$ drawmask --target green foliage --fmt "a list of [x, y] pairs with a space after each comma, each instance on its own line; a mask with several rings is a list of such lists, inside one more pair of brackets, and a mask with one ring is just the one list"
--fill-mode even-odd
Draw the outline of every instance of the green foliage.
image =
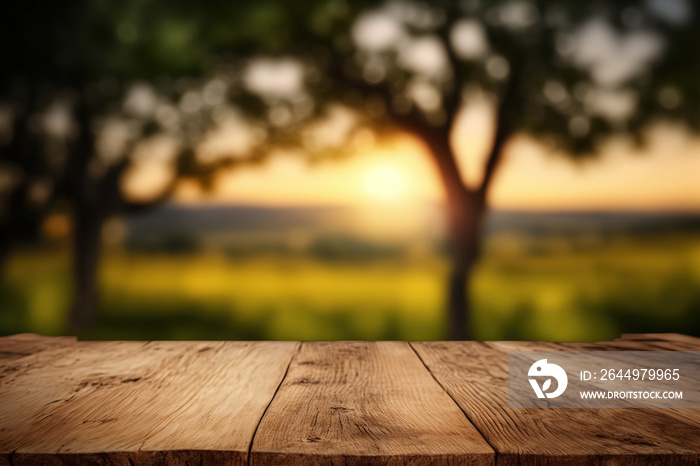
[[405, 254], [401, 247], [390, 244], [379, 244], [348, 235], [333, 235], [331, 236], [323, 236], [315, 239], [310, 245], [308, 249], [308, 255], [317, 259], [332, 262], [361, 262], [374, 261], [384, 259], [399, 259]]
[[[378, 258], [361, 262], [338, 259], [331, 262], [285, 253], [275, 259], [268, 250], [257, 256], [227, 258], [206, 253], [171, 256], [150, 253], [108, 254], [100, 273], [103, 297], [96, 327], [80, 337], [108, 339], [444, 339], [443, 284], [448, 268], [443, 258], [421, 259]], [[663, 232], [641, 235], [621, 233], [598, 238], [576, 238], [569, 235], [500, 235], [488, 240], [483, 262], [476, 270], [473, 284], [475, 337], [479, 339], [504, 339], [604, 341], [626, 332], [665, 332], [700, 333], [700, 250], [693, 234]], [[64, 333], [69, 284], [66, 273], [68, 258], [53, 252], [19, 254], [9, 265], [8, 274], [0, 286], [0, 334], [31, 331], [52, 334]]]
[[[463, 101], [482, 91], [498, 101], [502, 112], [498, 122], [509, 133], [523, 131], [568, 155], [593, 156], [607, 137], [622, 134], [642, 143], [644, 130], [659, 119], [669, 119], [699, 130], [700, 116], [698, 109], [700, 60], [692, 45], [700, 39], [700, 17], [691, 2], [675, 1], [670, 5], [648, 0], [605, 1], [517, 0], [449, 0], [428, 3], [416, 1], [374, 2], [311, 1], [284, 4], [286, 24], [277, 27], [281, 37], [288, 38], [286, 50], [270, 49], [271, 54], [291, 53], [307, 63], [311, 70], [307, 89], [322, 106], [333, 102], [357, 108], [364, 118], [375, 116], [372, 127], [387, 121], [402, 129], [429, 139], [435, 128], [450, 129]], [[445, 54], [447, 69], [434, 73], [418, 69], [406, 62], [406, 52], [413, 41], [433, 41], [432, 58], [425, 49], [421, 61], [430, 62], [435, 56]], [[370, 15], [379, 15], [384, 19], [374, 32], [379, 38], [398, 30], [401, 37], [373, 49], [361, 44], [373, 31], [362, 29], [362, 38], [356, 27]], [[472, 40], [483, 35], [488, 49], [468, 55], [458, 49], [453, 35], [467, 23]], [[439, 95], [439, 104], [424, 105], [412, 95], [417, 82]], [[675, 7], [689, 9], [683, 17], [664, 15], [663, 10]], [[631, 109], [615, 115], [601, 107], [617, 106], [612, 100]], [[590, 56], [608, 54], [605, 64]], [[639, 64], [631, 66], [638, 54]]]
[[201, 251], [202, 246], [199, 240], [192, 235], [174, 233], [156, 241], [130, 239], [126, 241], [125, 247], [129, 252], [144, 253], [160, 253], [172, 255], [193, 254]]
[[[128, 211], [140, 210], [169, 198], [179, 177], [192, 177], [209, 186], [216, 170], [235, 161], [227, 154], [214, 161], [203, 161], [195, 157], [195, 147], [216, 123], [217, 113], [231, 91], [230, 84], [238, 76], [228, 68], [232, 59], [228, 52], [235, 47], [245, 48], [254, 41], [269, 35], [271, 23], [257, 19], [260, 15], [252, 3], [213, 0], [203, 4], [189, 1], [127, 0], [118, 2], [77, 0], [69, 2], [13, 2], [0, 17], [0, 62], [3, 68], [0, 78], [0, 177], [9, 181], [0, 191], [0, 239], [4, 245], [35, 234], [45, 215], [57, 207], [93, 223], [101, 223], [105, 218]], [[141, 143], [162, 135], [176, 141], [174, 160], [162, 162], [172, 166], [173, 178], [161, 191], [145, 199], [135, 199], [124, 192], [123, 177], [145, 157], [136, 150]], [[204, 102], [205, 86], [216, 80], [216, 101]], [[257, 163], [261, 154], [252, 154], [249, 159]], [[238, 156], [234, 163], [246, 163], [245, 156]], [[257, 36], [251, 35], [251, 24]]]
[[143, 80], [152, 81], [160, 77], [198, 76], [210, 70], [222, 48], [230, 48], [242, 36], [239, 31], [243, 24], [251, 25], [261, 37], [267, 33], [265, 22], [255, 19], [260, 15], [253, 11], [249, 22], [247, 15], [250, 9], [246, 2], [209, 1], [205, 4], [176, 0], [167, 2], [156, 0], [128, 0], [117, 2], [106, 0], [79, 0], [70, 2], [48, 2], [16, 3], [10, 6], [13, 14], [3, 15], [3, 64], [6, 70], [3, 77], [6, 81], [17, 78], [49, 83], [53, 86], [79, 88], [108, 76], [121, 80], [132, 81]]

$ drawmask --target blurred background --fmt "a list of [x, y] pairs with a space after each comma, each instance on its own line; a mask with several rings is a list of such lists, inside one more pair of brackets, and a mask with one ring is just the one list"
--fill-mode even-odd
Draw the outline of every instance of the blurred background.
[[700, 335], [700, 57], [694, 47], [700, 40], [697, 6], [689, 0], [592, 1], [478, 0], [428, 2], [394, 1], [204, 2], [145, 0], [18, 3], [1, 18], [0, 95], [0, 333], [74, 334], [84, 339], [388, 339], [427, 340], [451, 338], [593, 341], [613, 339], [623, 332], [675, 332]]

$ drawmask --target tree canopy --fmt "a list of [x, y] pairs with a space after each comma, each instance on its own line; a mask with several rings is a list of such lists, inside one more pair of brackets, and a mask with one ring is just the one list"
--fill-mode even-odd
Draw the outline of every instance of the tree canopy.
[[[226, 52], [239, 42], [252, 43], [257, 34], [264, 34], [264, 21], [247, 15], [248, 7], [235, 2], [211, 1], [206, 6], [182, 1], [130, 0], [118, 3], [100, 0], [63, 3], [49, 2], [21, 2], [10, 5], [0, 21], [2, 73], [0, 77], [0, 237], [2, 249], [36, 231], [45, 214], [60, 205], [71, 214], [74, 243], [77, 305], [84, 316], [94, 312], [95, 279], [102, 223], [109, 217], [120, 213], [152, 206], [170, 197], [180, 178], [190, 176], [206, 185], [222, 165], [255, 162], [261, 155], [255, 148], [262, 140], [253, 124], [255, 105], [233, 107], [233, 84], [237, 78]], [[232, 127], [249, 138], [235, 146], [201, 145], [215, 131]], [[147, 174], [140, 184], [141, 192], [135, 195], [132, 182], [140, 171]]]
[[[646, 127], [665, 118], [699, 131], [700, 61], [694, 47], [700, 34], [700, 18], [690, 0], [440, 0], [433, 2], [406, 0], [370, 1], [322, 0], [234, 2], [219, 0], [206, 2], [139, 0], [120, 2], [78, 0], [74, 2], [28, 2], [11, 4], [0, 20], [2, 73], [0, 77], [0, 233], [3, 245], [35, 228], [44, 213], [59, 200], [68, 204], [73, 212], [76, 250], [87, 247], [77, 264], [96, 254], [101, 222], [116, 213], [152, 205], [169, 197], [179, 179], [190, 175], [207, 187], [221, 166], [261, 161], [274, 147], [294, 147], [310, 159], [354, 151], [367, 134], [401, 131], [413, 134], [426, 145], [444, 187], [453, 263], [449, 295], [452, 328], [466, 328], [464, 286], [478, 254], [488, 191], [508, 143], [516, 134], [525, 134], [569, 157], [596, 155], [603, 141], [618, 135], [643, 143]], [[465, 183], [452, 142], [460, 113], [476, 99], [490, 101], [496, 123], [492, 146], [484, 158], [482, 181], [474, 187]], [[148, 194], [133, 200], [124, 179], [146, 165], [163, 176], [148, 178]], [[94, 276], [96, 257], [82, 266], [82, 277]]]
[[[617, 135], [643, 144], [646, 129], [659, 120], [671, 120], [695, 131], [700, 130], [699, 85], [700, 60], [692, 48], [700, 34], [700, 23], [693, 4], [685, 0], [566, 1], [540, 0], [445, 0], [433, 2], [391, 0], [382, 2], [295, 2], [284, 6], [285, 14], [277, 20], [278, 41], [270, 41], [261, 51], [280, 61], [294, 60], [304, 68], [304, 92], [313, 99], [316, 115], [336, 105], [355, 110], [356, 123], [378, 131], [388, 127], [413, 134], [426, 145], [444, 186], [453, 265], [448, 292], [452, 337], [467, 337], [469, 301], [465, 298], [465, 286], [480, 250], [481, 228], [487, 207], [487, 193], [508, 144], [515, 135], [526, 134], [561, 154], [576, 158], [599, 154], [602, 143]], [[492, 145], [484, 159], [482, 180], [475, 186], [466, 185], [452, 141], [460, 113], [477, 98], [489, 100], [494, 111], [495, 128]], [[299, 134], [305, 118], [289, 118], [288, 131]]]
[[279, 41], [270, 41], [267, 53], [285, 58], [294, 57], [306, 65], [306, 90], [320, 102], [332, 101], [359, 108], [364, 116], [382, 116], [408, 131], [416, 127], [450, 128], [465, 102], [478, 93], [485, 93], [512, 115], [510, 132], [522, 131], [573, 156], [595, 154], [600, 141], [609, 135], [628, 134], [638, 136], [647, 125], [661, 118], [675, 119], [697, 129], [700, 112], [693, 103], [698, 96], [697, 74], [700, 63], [692, 49], [693, 38], [698, 38], [698, 21], [690, 2], [650, 0], [576, 2], [572, 1], [476, 0], [429, 2], [398, 1], [378, 2], [297, 2], [283, 7], [286, 13], [275, 28]]

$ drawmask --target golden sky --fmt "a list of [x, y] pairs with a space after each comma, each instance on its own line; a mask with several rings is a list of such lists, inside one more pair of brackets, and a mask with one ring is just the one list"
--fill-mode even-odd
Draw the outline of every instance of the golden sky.
[[[655, 128], [650, 134], [650, 144], [641, 152], [620, 141], [608, 145], [599, 159], [576, 163], [561, 155], [549, 153], [535, 143], [523, 137], [511, 141], [490, 193], [490, 202], [494, 208], [528, 210], [700, 210], [700, 140], [695, 139], [679, 128], [666, 125]], [[297, 155], [281, 154], [272, 157], [267, 164], [223, 173], [217, 181], [214, 195], [203, 195], [192, 185], [183, 184], [176, 197], [183, 202], [222, 202], [293, 206], [379, 204], [389, 206], [441, 199], [442, 193], [436, 173], [422, 143], [407, 136], [397, 136], [392, 142], [378, 145], [367, 151], [344, 160], [332, 160], [310, 165]], [[470, 184], [479, 179], [481, 163], [488, 146], [492, 129], [487, 109], [476, 109], [462, 115], [454, 133], [453, 144], [457, 149], [464, 179]]]

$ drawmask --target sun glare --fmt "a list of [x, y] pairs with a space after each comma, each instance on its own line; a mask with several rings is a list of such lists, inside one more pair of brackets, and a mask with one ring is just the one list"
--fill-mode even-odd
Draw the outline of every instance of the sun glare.
[[391, 166], [379, 166], [370, 168], [364, 177], [364, 188], [365, 192], [372, 200], [382, 202], [394, 202], [403, 198], [407, 193], [405, 175], [399, 167]]

